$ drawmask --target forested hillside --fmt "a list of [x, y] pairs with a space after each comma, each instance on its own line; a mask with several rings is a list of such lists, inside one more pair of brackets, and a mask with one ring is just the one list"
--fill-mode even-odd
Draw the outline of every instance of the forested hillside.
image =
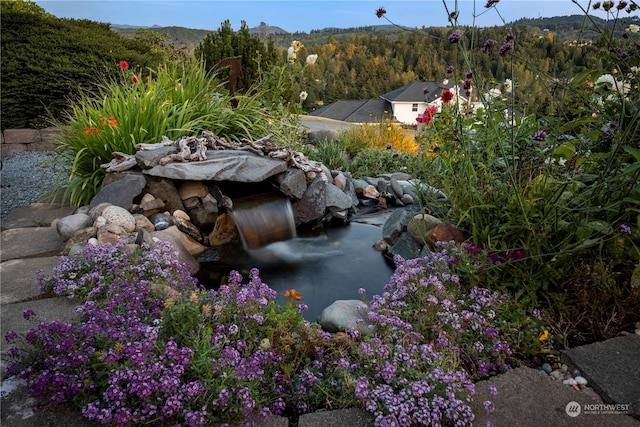
[[[267, 43], [272, 42], [284, 58], [286, 49], [294, 39], [305, 45], [302, 54], [319, 54], [317, 65], [308, 68], [293, 88], [294, 94], [304, 90], [309, 94], [303, 107], [308, 111], [341, 99], [362, 99], [375, 98], [389, 91], [420, 79], [432, 80], [447, 77], [461, 80], [468, 65], [447, 40], [450, 29], [442, 27], [405, 30], [389, 25], [341, 29], [334, 28], [293, 33], [261, 23], [260, 27], [249, 29], [250, 33]], [[471, 52], [478, 53], [486, 39], [503, 40], [507, 33], [515, 35], [509, 61], [499, 56], [496, 49], [491, 54], [473, 55], [473, 67], [477, 77], [476, 88], [484, 91], [498, 86], [507, 79], [513, 79], [517, 88], [516, 95], [529, 100], [529, 112], [553, 113], [550, 100], [553, 95], [553, 82], [565, 81], [585, 69], [586, 64], [591, 68], [600, 68], [604, 53], [596, 41], [602, 36], [594, 31], [594, 23], [600, 26], [607, 24], [601, 19], [593, 17], [593, 22], [581, 15], [567, 17], [522, 19], [508, 25], [485, 28], [466, 28], [463, 32]], [[167, 42], [188, 48], [199, 45], [209, 31], [158, 27], [153, 30], [166, 35]], [[446, 77], [445, 69], [448, 65], [453, 65], [459, 73]], [[639, 17], [631, 17], [625, 21], [625, 25], [640, 22]], [[621, 37], [624, 33], [625, 27], [619, 25], [613, 30]], [[126, 29], [128, 35], [134, 34], [131, 29]]]

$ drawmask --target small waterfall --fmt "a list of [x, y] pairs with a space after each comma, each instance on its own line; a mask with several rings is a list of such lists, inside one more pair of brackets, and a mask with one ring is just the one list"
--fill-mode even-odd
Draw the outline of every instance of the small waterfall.
[[296, 230], [292, 207], [289, 198], [272, 194], [261, 194], [253, 196], [235, 199], [233, 203], [232, 215], [242, 240], [245, 249], [258, 249], [271, 243], [288, 240], [296, 237]]

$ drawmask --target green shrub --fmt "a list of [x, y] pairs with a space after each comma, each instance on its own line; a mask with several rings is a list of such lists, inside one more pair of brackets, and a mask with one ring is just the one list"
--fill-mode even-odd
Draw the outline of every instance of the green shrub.
[[13, 0], [0, 2], [2, 21], [0, 36], [2, 53], [0, 89], [0, 101], [2, 105], [0, 129], [29, 127], [38, 128], [47, 126], [51, 118], [60, 119], [69, 105], [69, 99], [76, 99], [79, 91], [95, 89], [96, 76], [108, 77], [117, 75], [117, 65], [120, 60], [126, 60], [133, 66], [142, 68], [156, 67], [162, 57], [157, 52], [153, 52], [148, 44], [139, 40], [124, 39], [110, 29], [109, 25], [85, 20], [59, 19], [47, 13], [34, 3]]

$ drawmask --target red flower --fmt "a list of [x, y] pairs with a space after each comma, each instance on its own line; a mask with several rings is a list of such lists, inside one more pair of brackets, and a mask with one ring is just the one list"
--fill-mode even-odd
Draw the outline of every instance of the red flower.
[[117, 127], [118, 125], [118, 123], [116, 119], [112, 116], [107, 119], [111, 127]]
[[120, 61], [119, 66], [122, 70], [126, 70], [130, 67], [129, 66], [128, 62], [124, 61]]
[[454, 95], [452, 91], [449, 89], [447, 88], [442, 91], [441, 96], [442, 102], [445, 104], [449, 103], [454, 97]]
[[83, 128], [85, 135], [96, 134], [100, 131], [99, 130], [98, 128]]
[[137, 84], [139, 80], [137, 76], [135, 75], [134, 74], [131, 78], [131, 83], [135, 85], [136, 84]]
[[419, 123], [422, 123], [426, 125], [429, 125], [437, 112], [437, 107], [434, 105], [429, 105], [423, 114], [419, 115], [417, 119], [415, 120]]

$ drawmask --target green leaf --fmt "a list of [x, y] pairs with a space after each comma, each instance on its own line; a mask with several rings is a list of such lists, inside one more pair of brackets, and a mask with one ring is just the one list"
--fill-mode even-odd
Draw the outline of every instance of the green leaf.
[[633, 156], [637, 162], [640, 162], [640, 149], [637, 149], [629, 146], [625, 146], [624, 149], [627, 152]]
[[582, 250], [590, 248], [600, 243], [600, 239], [586, 239], [581, 243], [574, 248], [574, 251], [582, 251]]
[[598, 233], [605, 234], [609, 234], [613, 232], [613, 229], [610, 224], [607, 223], [602, 221], [592, 221], [588, 223], [588, 227], [592, 230]]
[[632, 274], [631, 279], [631, 288], [634, 289], [640, 289], [640, 263], [638, 263], [635, 268]]

